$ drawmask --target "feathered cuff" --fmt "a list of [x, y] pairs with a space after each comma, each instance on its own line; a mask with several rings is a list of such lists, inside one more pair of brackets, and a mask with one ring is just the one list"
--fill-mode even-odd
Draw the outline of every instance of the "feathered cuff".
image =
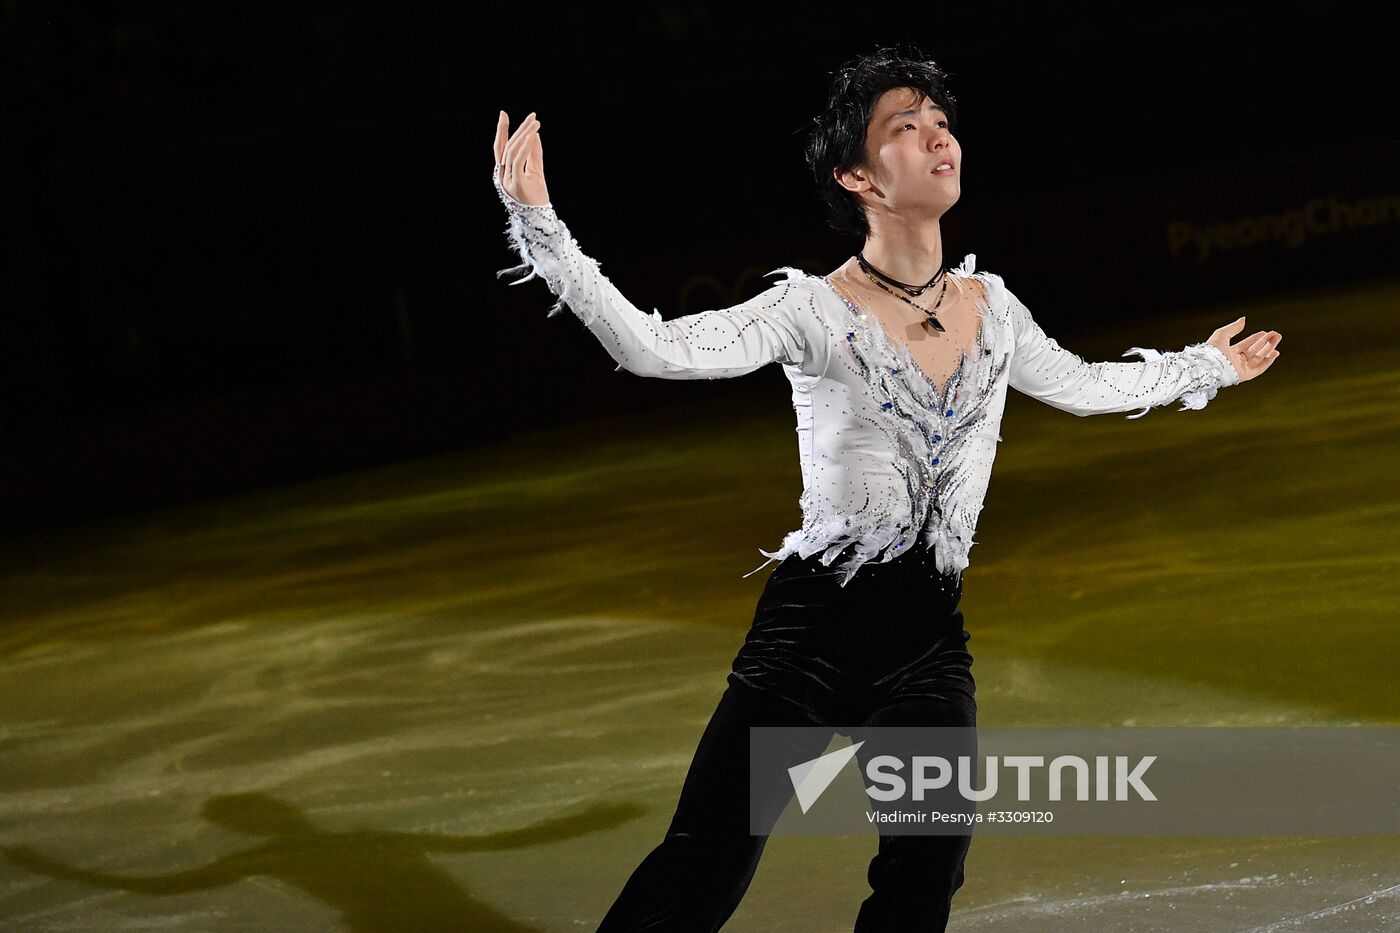
[[[1218, 348], [1206, 341], [1187, 346], [1182, 350], [1164, 354], [1152, 348], [1133, 347], [1124, 353], [1125, 357], [1136, 352], [1146, 363], [1173, 357], [1186, 366], [1192, 377], [1188, 385], [1173, 399], [1165, 400], [1162, 404], [1175, 400], [1182, 401], [1181, 411], [1203, 409], [1209, 401], [1215, 397], [1219, 389], [1239, 383], [1239, 376], [1229, 358]], [[1136, 413], [1125, 417], [1129, 419], [1141, 418], [1153, 407], [1148, 405]]]

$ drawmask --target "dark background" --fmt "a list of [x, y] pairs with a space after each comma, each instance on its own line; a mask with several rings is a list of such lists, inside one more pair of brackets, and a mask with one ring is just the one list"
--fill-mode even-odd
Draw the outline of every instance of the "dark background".
[[[826, 273], [858, 248], [827, 231], [801, 160], [799, 131], [822, 104], [830, 71], [877, 44], [917, 40], [952, 73], [964, 157], [962, 198], [943, 224], [949, 264], [974, 251], [978, 268], [1001, 273], [1050, 333], [1068, 341], [1109, 318], [1141, 321], [1142, 345], [1171, 348], [1208, 337], [1172, 327], [1172, 310], [1244, 298], [1306, 294], [1393, 275], [1400, 153], [1391, 34], [1347, 5], [1297, 2], [1146, 5], [1068, 2], [770, 7], [705, 3], [410, 7], [386, 3], [0, 4], [5, 185], [4, 366], [0, 437], [4, 529], [10, 532], [320, 475], [490, 441], [514, 431], [644, 408], [788, 404], [776, 367], [736, 380], [643, 383], [615, 366], [569, 311], [545, 319], [554, 297], [539, 279], [514, 288], [494, 273], [516, 263], [490, 177], [495, 114], [540, 114], [551, 198], [583, 248], [637, 306], [671, 317], [741, 301], [767, 286], [761, 274], [784, 264]], [[1234, 232], [1231, 244], [1203, 252], [1193, 237], [1214, 227]]]

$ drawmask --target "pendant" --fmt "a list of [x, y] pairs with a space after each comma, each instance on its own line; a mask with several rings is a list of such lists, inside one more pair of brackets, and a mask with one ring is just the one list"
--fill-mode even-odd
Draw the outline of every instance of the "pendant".
[[925, 327], [929, 328], [930, 333], [938, 332], [943, 333], [947, 331], [935, 317], [928, 317], [922, 322]]

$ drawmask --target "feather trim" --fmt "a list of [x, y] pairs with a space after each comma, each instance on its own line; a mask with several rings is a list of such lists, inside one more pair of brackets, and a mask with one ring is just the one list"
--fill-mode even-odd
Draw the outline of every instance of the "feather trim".
[[[941, 388], [915, 363], [906, 344], [893, 342], [880, 322], [841, 295], [825, 277], [813, 276], [793, 267], [782, 267], [791, 276], [814, 280], [835, 296], [845, 310], [841, 324], [849, 353], [868, 388], [872, 406], [887, 426], [896, 454], [894, 465], [904, 481], [908, 507], [897, 516], [875, 510], [819, 515], [804, 492], [804, 528], [788, 533], [777, 551], [758, 550], [770, 559], [744, 576], [795, 553], [804, 559], [820, 551], [822, 564], [829, 566], [845, 548], [852, 551], [841, 565], [843, 587], [865, 562], [889, 562], [919, 542], [934, 552], [938, 570], [958, 576], [969, 564], [968, 553], [974, 541], [963, 499], [968, 470], [958, 468], [959, 453], [982, 419], [1010, 358], [995, 345], [998, 328], [987, 324], [995, 315], [996, 290], [989, 284], [973, 347], [963, 351], [947, 383]], [[956, 274], [973, 275], [976, 254], [967, 254]]]
[[[1171, 358], [1178, 359], [1185, 365], [1192, 378], [1189, 384], [1172, 398], [1156, 403], [1162, 405], [1178, 400], [1183, 403], [1179, 411], [1203, 409], [1218, 393], [1219, 388], [1236, 384], [1238, 380], [1238, 375], [1228, 357], [1216, 347], [1206, 342], [1200, 342], [1166, 354], [1152, 348], [1132, 347], [1122, 355], [1126, 357], [1136, 352], [1146, 363]], [[1140, 418], [1151, 410], [1152, 405], [1148, 405], [1134, 414], [1125, 417], [1130, 420]]]

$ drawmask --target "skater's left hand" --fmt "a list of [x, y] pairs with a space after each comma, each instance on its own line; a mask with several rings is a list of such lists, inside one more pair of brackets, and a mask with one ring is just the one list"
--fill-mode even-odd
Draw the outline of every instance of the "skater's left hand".
[[1241, 382], [1251, 380], [1264, 372], [1280, 356], [1277, 346], [1282, 338], [1280, 333], [1275, 331], [1259, 331], [1231, 346], [1230, 339], [1244, 328], [1245, 316], [1216, 330], [1207, 342], [1221, 350], [1233, 364]]

